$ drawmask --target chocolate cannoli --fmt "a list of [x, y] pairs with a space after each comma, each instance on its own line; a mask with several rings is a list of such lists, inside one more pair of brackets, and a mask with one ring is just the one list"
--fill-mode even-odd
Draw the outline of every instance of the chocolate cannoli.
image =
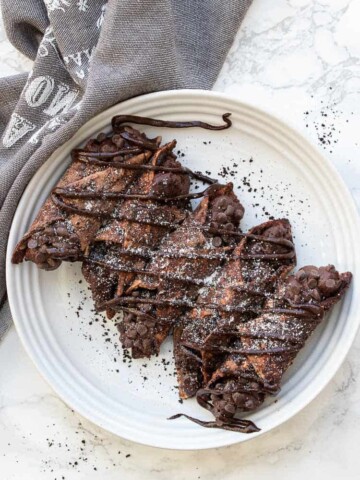
[[188, 216], [181, 226], [165, 238], [146, 269], [147, 274], [136, 279], [126, 292], [126, 297], [114, 299], [113, 306], [117, 301], [117, 308], [127, 306], [131, 311], [125, 314], [122, 322], [118, 325], [121, 340], [125, 348], [131, 349], [133, 358], [149, 357], [158, 353], [161, 345], [183, 313], [193, 305], [199, 289], [224, 262], [227, 256], [234, 248], [238, 240], [235, 235], [228, 235], [237, 229], [244, 213], [244, 209], [234, 193], [232, 183], [223, 186], [218, 184], [212, 185], [194, 212]]
[[183, 221], [190, 206], [188, 197], [190, 185], [190, 177], [188, 171], [182, 168], [172, 151], [176, 144], [175, 140], [161, 147], [155, 152], [150, 161], [150, 166], [160, 170], [145, 170], [124, 196], [125, 200], [117, 211], [113, 212], [113, 219], [108, 221], [98, 232], [95, 237], [89, 255], [83, 263], [83, 273], [90, 286], [97, 310], [106, 309], [110, 319], [114, 314], [114, 310], [103, 304], [116, 296], [122, 295], [124, 291], [130, 284], [138, 271], [142, 271], [153, 249], [157, 247], [163, 237]]
[[[90, 244], [101, 225], [103, 217], [110, 213], [115, 207], [119, 200], [108, 200], [105, 205], [101, 197], [102, 191], [113, 192], [125, 192], [129, 186], [140, 174], [140, 170], [120, 168], [123, 163], [140, 166], [147, 162], [151, 156], [153, 150], [160, 144], [160, 137], [152, 140], [134, 129], [127, 129], [128, 139], [123, 139], [119, 133], [108, 136], [103, 133], [99, 134], [97, 139], [90, 139], [83, 149], [72, 151], [72, 162], [43, 206], [28, 231], [15, 248], [12, 259], [12, 263], [19, 263], [25, 260], [35, 262], [40, 269], [52, 270], [58, 267], [62, 261], [79, 261], [87, 252]], [[146, 148], [151, 144], [152, 150]], [[135, 148], [132, 140], [136, 141]]]
[[187, 398], [195, 395], [199, 388], [206, 384], [217, 365], [222, 362], [223, 354], [209, 349], [203, 350], [204, 342], [217, 344], [219, 340], [218, 333], [229, 330], [235, 325], [249, 320], [260, 313], [268, 296], [272, 294], [276, 287], [276, 281], [286, 276], [295, 266], [296, 258], [290, 223], [285, 218], [266, 222], [253, 228], [248, 232], [237, 246], [223, 268], [210, 286], [202, 289], [196, 303], [196, 307], [192, 309], [176, 327], [174, 333], [174, 352], [179, 384], [179, 393], [181, 398]]

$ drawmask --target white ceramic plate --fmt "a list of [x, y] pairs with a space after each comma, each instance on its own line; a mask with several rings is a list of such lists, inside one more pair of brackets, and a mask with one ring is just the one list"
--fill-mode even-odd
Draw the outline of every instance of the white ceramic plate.
[[[359, 298], [355, 295], [360, 252], [358, 246], [360, 232], [357, 214], [350, 195], [334, 168], [302, 137], [279, 120], [261, 111], [222, 94], [200, 91], [174, 91], [151, 94], [127, 101], [108, 110], [90, 121], [66, 144], [55, 152], [33, 178], [20, 201], [13, 223], [9, 239], [7, 265], [7, 280], [9, 299], [14, 320], [23, 344], [39, 370], [65, 402], [81, 414], [102, 427], [130, 440], [154, 446], [177, 449], [202, 449], [227, 445], [253, 438], [277, 426], [294, 415], [314, 398], [333, 376], [350, 348], [359, 324]], [[233, 127], [225, 131], [208, 131], [200, 129], [181, 130], [144, 128], [150, 135], [162, 134], [165, 141], [176, 137], [185, 164], [204, 171], [209, 171], [223, 181], [232, 180], [246, 209], [243, 227], [247, 228], [264, 220], [270, 215], [290, 218], [294, 230], [299, 265], [334, 263], [340, 271], [351, 270], [354, 274], [354, 281], [344, 300], [317, 331], [285, 377], [282, 390], [275, 403], [273, 399], [249, 417], [262, 429], [260, 433], [250, 435], [202, 428], [185, 419], [167, 421], [170, 415], [181, 411], [205, 420], [210, 416], [192, 400], [178, 403], [170, 341], [165, 344], [158, 359], [130, 362], [123, 358], [117, 343], [117, 332], [111, 321], [105, 323], [91, 312], [92, 305], [81, 278], [80, 265], [63, 264], [56, 272], [39, 271], [33, 264], [10, 265], [10, 257], [16, 243], [25, 232], [50, 191], [68, 164], [70, 151], [88, 138], [103, 130], [108, 131], [111, 117], [119, 113], [134, 114], [170, 120], [184, 120], [199, 119], [214, 123], [220, 122], [223, 112], [232, 112]]]

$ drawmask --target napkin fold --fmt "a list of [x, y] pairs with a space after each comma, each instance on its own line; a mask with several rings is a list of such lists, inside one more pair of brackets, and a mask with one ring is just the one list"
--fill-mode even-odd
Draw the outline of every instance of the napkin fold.
[[102, 0], [0, 0], [7, 37], [18, 50], [34, 61], [31, 73], [0, 79], [0, 226], [0, 340], [11, 324], [11, 314], [6, 298], [5, 271], [5, 259], [7, 239], [13, 216], [24, 189], [34, 174], [56, 148], [68, 140], [84, 123], [103, 110], [119, 102], [135, 96], [155, 91], [185, 88], [210, 89], [214, 83], [241, 22], [252, 0], [110, 0], [106, 3]]

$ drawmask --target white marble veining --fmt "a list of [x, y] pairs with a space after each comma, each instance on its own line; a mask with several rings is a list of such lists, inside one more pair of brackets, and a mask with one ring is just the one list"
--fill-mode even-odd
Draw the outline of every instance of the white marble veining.
[[[146, 447], [122, 440], [98, 428], [69, 409], [55, 394], [37, 372], [21, 346], [13, 328], [0, 345], [0, 476], [1, 480], [145, 479], [214, 479], [232, 480], [240, 477], [252, 480], [275, 477], [297, 480], [314, 474], [319, 479], [359, 479], [360, 463], [358, 448], [360, 441], [360, 337], [354, 344], [345, 362], [331, 383], [308, 407], [284, 425], [255, 440], [223, 449], [195, 452], [175, 452]], [[254, 0], [215, 87], [277, 114], [320, 146], [338, 169], [360, 206], [359, 128], [360, 124], [360, 0]], [[5, 76], [29, 70], [31, 63], [19, 54], [7, 41], [0, 26], [0, 75]]]

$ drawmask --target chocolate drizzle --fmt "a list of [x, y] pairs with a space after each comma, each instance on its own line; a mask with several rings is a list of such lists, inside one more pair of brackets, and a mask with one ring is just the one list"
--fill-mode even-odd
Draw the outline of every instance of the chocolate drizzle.
[[[238, 306], [224, 306], [208, 302], [198, 303], [174, 300], [166, 298], [160, 300], [126, 297], [116, 297], [102, 305], [103, 310], [109, 307], [116, 310], [120, 307], [128, 303], [135, 304], [142, 304], [164, 306], [169, 305], [188, 309], [198, 307], [202, 307], [218, 311], [229, 312], [259, 314], [260, 310], [247, 307], [243, 308]], [[256, 259], [262, 261], [291, 259], [295, 257], [294, 246], [292, 242], [283, 238], [275, 238], [251, 234], [239, 233], [240, 236], [261, 242], [267, 242], [273, 245], [279, 245], [289, 249], [288, 253], [276, 254], [246, 254], [232, 255], [228, 258], [232, 260], [247, 259]], [[149, 252], [142, 252], [139, 254], [147, 258], [151, 257], [154, 259], [158, 256], [172, 258], [189, 259], [195, 262], [201, 259], [215, 260], [214, 259], [224, 260], [229, 257], [225, 252], [217, 253], [215, 248], [215, 253], [209, 253], [205, 254], [197, 252], [191, 252], [178, 250], [169, 252], [165, 250], [161, 250], [152, 254]], [[167, 272], [156, 270], [141, 271], [134, 269], [133, 273], [147, 275], [179, 282], [185, 284], [194, 284], [199, 286], [204, 285], [204, 280], [183, 276], [175, 277]], [[267, 296], [257, 288], [250, 285], [244, 286], [229, 286], [229, 289], [257, 297]]]
[[[135, 147], [129, 147], [109, 152], [104, 151], [96, 152], [91, 152], [81, 149], [76, 149], [72, 150], [71, 155], [73, 161], [81, 161], [98, 164], [100, 165], [109, 166], [108, 162], [97, 160], [99, 158], [107, 158], [109, 161], [115, 157], [126, 155], [133, 155], [137, 154], [142, 153], [142, 149]], [[122, 162], [112, 161], [111, 166], [117, 166], [122, 167]]]
[[[161, 172], [169, 172], [178, 174], [189, 175], [193, 178], [210, 184], [217, 183], [217, 181], [205, 175], [200, 172], [196, 172], [186, 167], [169, 167], [158, 165], [151, 165], [145, 164], [139, 165], [129, 164], [124, 161], [110, 160], [110, 159], [122, 154], [126, 155], [125, 151], [134, 154], [140, 152], [139, 148], [132, 151], [127, 150], [111, 153], [106, 152], [90, 153], [80, 150], [75, 150], [72, 160], [86, 163], [90, 163], [101, 166], [110, 166], [116, 168]], [[109, 161], [99, 160], [99, 157], [108, 158]]]
[[112, 127], [114, 132], [121, 131], [123, 123], [128, 123], [146, 125], [158, 127], [173, 128], [189, 128], [198, 127], [209, 130], [222, 130], [230, 128], [232, 124], [230, 117], [231, 113], [226, 113], [221, 116], [225, 124], [219, 126], [210, 124], [200, 121], [186, 121], [182, 122], [176, 121], [171, 121], [161, 120], [145, 117], [130, 115], [120, 115], [113, 117], [112, 122]]
[[[200, 192], [186, 194], [170, 197], [154, 195], [134, 194], [115, 192], [81, 192], [71, 191], [60, 188], [55, 188], [52, 192], [52, 200], [63, 207], [61, 208], [67, 209], [67, 204], [56, 197], [60, 195], [65, 198], [94, 199], [134, 199], [147, 201], [149, 200], [159, 202], [170, 203], [174, 201], [200, 198], [206, 194], [208, 189]], [[93, 213], [92, 215], [99, 215]], [[78, 210], [82, 212], [84, 210]]]
[[[234, 418], [232, 424], [227, 424], [227, 418], [221, 416], [217, 417], [215, 421], [204, 421], [183, 413], [179, 413], [172, 416], [167, 419], [172, 420], [182, 417], [186, 418], [191, 421], [203, 427], [210, 428], [217, 428], [225, 430], [238, 432], [245, 433], [254, 433], [260, 431], [260, 430], [252, 421], [243, 419]], [[202, 406], [204, 407], [205, 403]]]

